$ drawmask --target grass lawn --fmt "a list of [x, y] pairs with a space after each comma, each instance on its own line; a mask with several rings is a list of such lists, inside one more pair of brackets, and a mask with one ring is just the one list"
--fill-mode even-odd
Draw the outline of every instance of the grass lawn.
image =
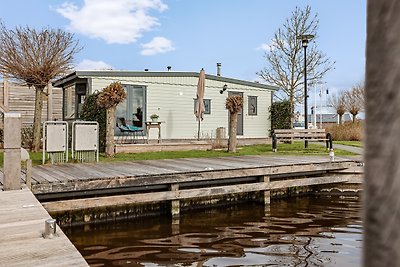
[[363, 143], [360, 141], [335, 141], [332, 143], [337, 144], [339, 144], [351, 146], [358, 147], [362, 148], [363, 147]]
[[[200, 150], [180, 151], [151, 152], [143, 153], [118, 154], [113, 158], [106, 158], [104, 154], [100, 154], [100, 162], [130, 161], [135, 160], [167, 159], [180, 158], [216, 157], [231, 156], [256, 155], [269, 155], [273, 156], [290, 155], [324, 155], [328, 156], [325, 146], [310, 143], [307, 149], [304, 148], [304, 142], [295, 142], [292, 144], [288, 144], [282, 143], [278, 144], [278, 151], [275, 153], [273, 152], [270, 144], [246, 146], [239, 148], [237, 153], [229, 153], [225, 150], [199, 151]], [[40, 152], [32, 153], [31, 151], [30, 155], [33, 165], [37, 165], [42, 164], [42, 153]], [[347, 151], [335, 149], [335, 155], [340, 156], [357, 155]], [[1, 167], [3, 164], [3, 153], [0, 153], [0, 159]]]

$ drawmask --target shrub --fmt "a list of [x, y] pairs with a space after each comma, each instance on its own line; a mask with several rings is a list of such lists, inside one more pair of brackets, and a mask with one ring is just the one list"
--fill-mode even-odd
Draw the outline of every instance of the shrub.
[[[21, 128], [21, 146], [24, 148], [29, 149], [32, 147], [33, 141], [33, 128], [31, 127], [23, 127], [25, 128]], [[41, 128], [41, 132], [42, 134], [42, 130]], [[42, 147], [42, 144], [41, 145]]]
[[290, 129], [291, 122], [291, 118], [290, 103], [287, 99], [283, 101], [277, 102], [273, 102], [269, 110], [270, 111], [271, 129]]
[[326, 132], [328, 132], [332, 134], [332, 136], [333, 140], [340, 141], [362, 141], [363, 137], [363, 123], [360, 121], [358, 121], [354, 123], [352, 122], [346, 122], [341, 125], [334, 125], [326, 127]]
[[80, 114], [80, 118], [83, 120], [88, 121], [97, 121], [99, 124], [99, 150], [104, 153], [106, 141], [106, 109], [100, 107], [97, 103], [97, 99], [100, 93], [95, 93], [93, 94], [88, 96], [85, 101], [82, 107], [82, 110]]

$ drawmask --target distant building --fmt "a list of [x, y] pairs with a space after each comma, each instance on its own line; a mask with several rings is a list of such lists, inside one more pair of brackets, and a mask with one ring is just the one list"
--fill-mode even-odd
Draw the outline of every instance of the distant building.
[[[322, 126], [324, 127], [328, 125], [337, 124], [339, 123], [339, 116], [336, 114], [316, 114], [316, 124], [319, 129], [322, 122]], [[342, 122], [351, 121], [351, 117], [350, 114], [345, 113], [342, 117]], [[309, 114], [311, 115], [308, 115], [308, 122], [312, 124], [314, 124], [314, 118], [313, 114]]]

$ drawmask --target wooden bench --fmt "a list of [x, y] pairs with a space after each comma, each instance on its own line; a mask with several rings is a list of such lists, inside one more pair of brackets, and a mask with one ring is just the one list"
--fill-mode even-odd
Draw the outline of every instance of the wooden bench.
[[274, 129], [272, 136], [272, 148], [275, 153], [277, 149], [277, 141], [283, 141], [292, 142], [297, 140], [310, 141], [326, 141], [326, 145], [327, 149], [333, 149], [332, 142], [332, 137], [330, 133], [326, 133], [324, 129]]

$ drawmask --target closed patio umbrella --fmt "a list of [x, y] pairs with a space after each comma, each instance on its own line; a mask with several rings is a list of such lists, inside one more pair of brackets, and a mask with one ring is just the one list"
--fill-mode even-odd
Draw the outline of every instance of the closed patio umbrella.
[[205, 72], [203, 68], [202, 68], [199, 74], [199, 76], [197, 88], [197, 99], [196, 103], [195, 112], [194, 113], [198, 121], [198, 141], [200, 138], [200, 123], [203, 119], [203, 115], [205, 110], [204, 103], [203, 99], [204, 101], [205, 81]]

